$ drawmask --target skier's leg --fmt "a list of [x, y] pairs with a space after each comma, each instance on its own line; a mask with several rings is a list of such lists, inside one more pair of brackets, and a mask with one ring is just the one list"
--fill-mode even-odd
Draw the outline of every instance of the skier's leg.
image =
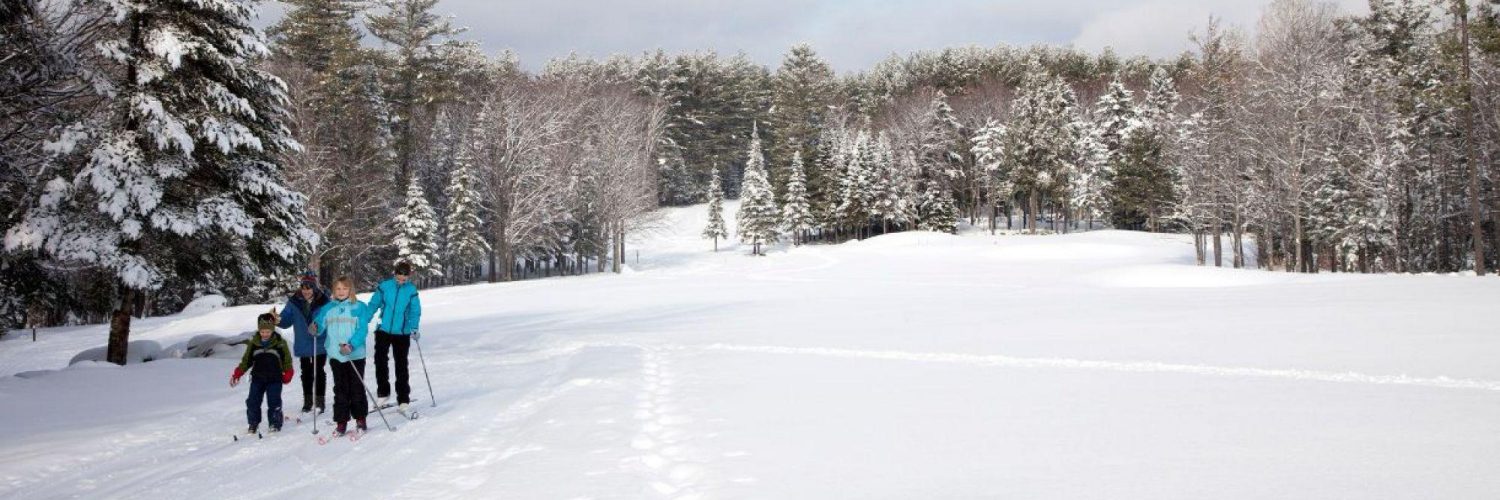
[[299, 367], [301, 371], [300, 379], [303, 397], [303, 404], [302, 411], [307, 412], [311, 410], [314, 404], [314, 376], [313, 367], [315, 359], [312, 357], [299, 357]]
[[388, 357], [391, 345], [391, 335], [377, 329], [375, 336], [375, 358], [374, 358], [377, 387], [376, 394], [378, 398], [385, 398], [390, 395], [390, 391]]
[[365, 372], [365, 359], [359, 359], [350, 361], [350, 375], [347, 377], [353, 380], [350, 386], [351, 392], [350, 397], [352, 398], [350, 409], [354, 418], [358, 419], [362, 419], [366, 417], [370, 404], [366, 395], [365, 388], [361, 382], [361, 378]]
[[257, 427], [261, 421], [261, 404], [265, 391], [265, 383], [255, 376], [250, 375], [250, 383], [249, 394], [246, 400], [246, 410], [248, 423], [250, 427]]
[[336, 360], [331, 360], [330, 363], [334, 384], [333, 390], [334, 396], [333, 415], [336, 422], [343, 423], [349, 421], [352, 400], [351, 394], [357, 392], [362, 393], [362, 390], [354, 387], [357, 383], [348, 372], [351, 368], [350, 364]]
[[392, 335], [395, 375], [395, 387], [398, 404], [405, 404], [410, 402], [410, 392], [408, 366], [408, 358], [411, 336], [396, 336]]
[[268, 409], [267, 411], [269, 426], [273, 429], [280, 429], [283, 424], [284, 412], [282, 402], [282, 385], [280, 380], [271, 380], [266, 382], [266, 389]]

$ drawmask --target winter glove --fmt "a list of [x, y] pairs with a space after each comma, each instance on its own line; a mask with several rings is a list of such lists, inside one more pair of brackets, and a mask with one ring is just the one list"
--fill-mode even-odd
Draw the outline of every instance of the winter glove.
[[294, 370], [291, 368], [287, 368], [283, 373], [282, 380], [284, 385], [289, 384], [292, 380], [294, 376]]
[[412, 340], [417, 341], [419, 341], [421, 336], [419, 331], [413, 331], [411, 335]]
[[237, 367], [232, 374], [230, 381], [230, 386], [233, 387], [237, 386], [241, 378], [244, 374], [244, 370]]
[[340, 353], [344, 355], [348, 355], [352, 353], [352, 347], [348, 344], [340, 344]]

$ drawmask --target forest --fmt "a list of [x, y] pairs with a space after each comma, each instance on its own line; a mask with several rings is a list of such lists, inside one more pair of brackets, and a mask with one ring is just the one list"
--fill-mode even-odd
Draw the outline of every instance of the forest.
[[[365, 288], [401, 259], [415, 264], [424, 287], [622, 270], [629, 235], [653, 229], [658, 207], [739, 200], [739, 239], [761, 254], [772, 243], [821, 244], [908, 230], [955, 232], [963, 228], [1036, 234], [1108, 228], [1193, 234], [1200, 264], [1290, 272], [1487, 273], [1500, 262], [1500, 0], [1370, 0], [1368, 13], [1352, 15], [1314, 0], [1275, 0], [1252, 28], [1207, 19], [1181, 56], [1164, 60], [1052, 46], [974, 46], [896, 55], [862, 71], [839, 74], [808, 45], [791, 45], [777, 68], [710, 51], [560, 58], [527, 72], [514, 52], [487, 54], [431, 0], [288, 0], [288, 13], [263, 32], [253, 23], [258, 3], [246, 0], [167, 0], [139, 3], [92, 0], [12, 0], [0, 6], [0, 322], [9, 326], [93, 323], [175, 313], [197, 296], [220, 293], [235, 303], [259, 303], [285, 294], [300, 271], [352, 276]], [[705, 228], [705, 253], [729, 235], [719, 223]]]

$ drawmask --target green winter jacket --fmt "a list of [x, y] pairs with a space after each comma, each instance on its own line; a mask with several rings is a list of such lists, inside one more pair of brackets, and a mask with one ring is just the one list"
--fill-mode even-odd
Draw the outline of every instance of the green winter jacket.
[[239, 373], [249, 372], [253, 377], [270, 378], [280, 378], [283, 372], [292, 368], [292, 358], [288, 343], [279, 333], [273, 332], [266, 346], [262, 346], [259, 334], [255, 333], [247, 340], [246, 349], [238, 368]]

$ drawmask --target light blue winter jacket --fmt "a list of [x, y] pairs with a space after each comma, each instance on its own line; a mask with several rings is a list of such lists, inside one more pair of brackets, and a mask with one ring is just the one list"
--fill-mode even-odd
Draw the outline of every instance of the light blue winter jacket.
[[[315, 321], [326, 339], [325, 348], [330, 358], [343, 362], [365, 358], [369, 323], [375, 311], [367, 304], [351, 297], [345, 300], [332, 300], [318, 312]], [[346, 355], [341, 352], [340, 346], [346, 343], [351, 346], [351, 352]]]
[[380, 313], [380, 323], [379, 330], [387, 333], [399, 335], [409, 335], [418, 330], [421, 314], [421, 306], [417, 288], [410, 280], [404, 285], [398, 284], [394, 278], [388, 278], [378, 284], [370, 299], [369, 306]]

